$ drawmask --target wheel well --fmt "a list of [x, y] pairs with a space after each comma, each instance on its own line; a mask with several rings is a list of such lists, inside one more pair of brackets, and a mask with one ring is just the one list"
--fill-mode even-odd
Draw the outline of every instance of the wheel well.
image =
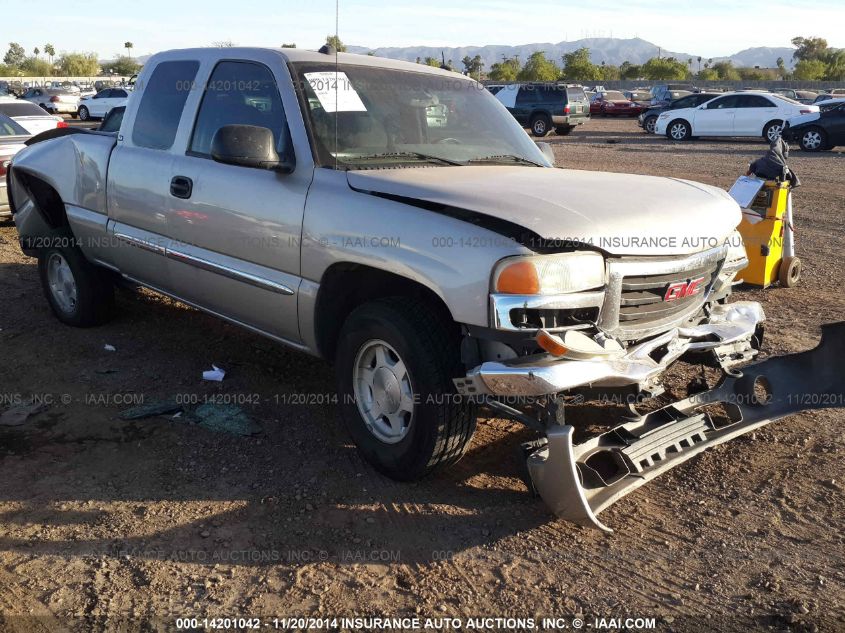
[[540, 110], [536, 111], [534, 111], [531, 115], [530, 120], [533, 121], [539, 118], [544, 118], [551, 119], [550, 115], [545, 111]]
[[391, 296], [403, 296], [412, 297], [424, 302], [441, 318], [448, 323], [453, 323], [456, 336], [460, 334], [459, 326], [455, 324], [448, 308], [442, 299], [433, 291], [420, 283], [398, 275], [367, 266], [349, 263], [342, 263], [331, 266], [325, 273], [321, 281], [315, 308], [315, 328], [318, 350], [323, 357], [332, 360], [335, 355], [338, 337], [342, 326], [349, 314], [359, 306], [370, 301]]
[[[32, 199], [44, 220], [50, 227], [55, 229], [68, 227], [69, 225], [64, 204], [56, 190], [40, 178], [13, 168], [12, 174], [20, 183]], [[16, 208], [16, 203], [9, 190], [10, 203], [13, 213]]]

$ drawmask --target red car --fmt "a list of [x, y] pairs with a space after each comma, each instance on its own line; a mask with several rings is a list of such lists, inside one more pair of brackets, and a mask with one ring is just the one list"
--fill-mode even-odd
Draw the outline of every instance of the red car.
[[590, 108], [590, 115], [619, 116], [638, 116], [645, 107], [641, 104], [633, 102], [626, 98], [622, 92], [618, 91], [608, 91], [598, 93], [592, 97]]

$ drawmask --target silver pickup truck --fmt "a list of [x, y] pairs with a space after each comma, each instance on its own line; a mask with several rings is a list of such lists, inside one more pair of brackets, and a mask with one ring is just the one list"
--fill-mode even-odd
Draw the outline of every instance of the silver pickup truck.
[[[720, 423], [699, 408], [707, 399], [685, 401], [618, 425], [609, 421], [607, 433], [576, 447], [563, 414], [564, 395], [586, 387], [631, 396], [660, 393], [661, 375], [676, 360], [691, 353], [730, 372], [730, 385], [742, 375], [731, 367], [756, 356], [764, 314], [756, 302], [727, 302], [736, 275], [748, 262], [736, 231], [740, 207], [723, 191], [691, 181], [554, 168], [550, 147], [533, 143], [504, 107], [476, 81], [444, 70], [372, 57], [288, 49], [233, 48], [177, 50], [154, 55], [143, 67], [117, 135], [68, 129], [32, 143], [13, 160], [8, 177], [11, 204], [24, 252], [37, 258], [46, 298], [60, 322], [82, 328], [104, 322], [112, 312], [114, 283], [128, 279], [304, 352], [335, 362], [342, 415], [363, 456], [389, 477], [410, 481], [461, 458], [472, 437], [479, 408], [521, 421], [541, 435], [528, 454], [528, 469], [538, 492], [560, 517], [605, 529], [594, 515], [643, 482], [703, 449], [762, 424], [760, 415]], [[734, 386], [737, 392], [755, 391], [747, 382]]]

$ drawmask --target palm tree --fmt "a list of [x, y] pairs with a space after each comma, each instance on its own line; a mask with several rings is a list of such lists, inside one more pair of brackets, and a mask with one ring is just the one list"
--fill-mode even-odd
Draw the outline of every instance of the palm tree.
[[37, 46], [33, 49], [33, 50], [34, 55], [37, 59], [41, 51], [40, 50]]
[[51, 67], [53, 62], [53, 58], [55, 54], [55, 49], [52, 44], [49, 43], [44, 45], [44, 52], [49, 56]]
[[124, 47], [127, 51], [127, 55], [131, 58], [131, 50], [134, 46], [134, 44], [130, 41], [128, 41], [124, 43]]
[[698, 68], [699, 74], [701, 71], [701, 67], [702, 57], [700, 56], [697, 57], [698, 64]]

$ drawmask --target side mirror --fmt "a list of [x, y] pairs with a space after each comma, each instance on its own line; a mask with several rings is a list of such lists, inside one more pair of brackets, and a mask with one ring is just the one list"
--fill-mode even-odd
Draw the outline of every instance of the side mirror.
[[552, 148], [550, 144], [546, 142], [536, 142], [537, 147], [540, 149], [544, 156], [553, 167], [555, 164], [555, 156]]
[[211, 158], [217, 162], [246, 167], [279, 171], [283, 173], [290, 173], [293, 169], [293, 164], [279, 157], [275, 147], [275, 139], [272, 131], [264, 127], [237, 124], [224, 126], [218, 129], [212, 140], [211, 149]]

